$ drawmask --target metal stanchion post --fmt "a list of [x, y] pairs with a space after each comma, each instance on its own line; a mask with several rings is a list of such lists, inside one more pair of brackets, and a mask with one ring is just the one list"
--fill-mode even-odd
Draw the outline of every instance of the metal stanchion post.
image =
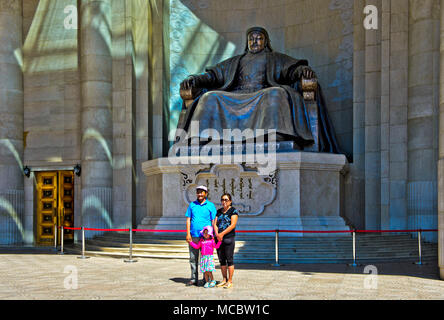
[[57, 253], [62, 255], [64, 254], [63, 250], [64, 252], [64, 226], [61, 226], [61, 251]]
[[54, 227], [54, 249], [57, 253], [57, 224], [55, 224]]
[[421, 230], [419, 230], [418, 233], [418, 247], [419, 261], [417, 262], [415, 262], [415, 264], [420, 265], [424, 264], [422, 262], [422, 256], [421, 239]]
[[272, 266], [277, 267], [279, 267], [280, 266], [279, 261], [279, 231], [277, 228], [275, 231], [275, 264]]
[[77, 258], [82, 259], [86, 259], [90, 257], [86, 256], [85, 255], [85, 232], [84, 227], [81, 227], [82, 235], [82, 255], [79, 257]]
[[354, 229], [352, 235], [353, 241], [352, 239], [353, 243], [353, 264], [352, 262], [351, 266], [355, 267], [357, 266], [356, 261], [356, 232]]
[[133, 231], [132, 233], [132, 228], [130, 228], [129, 231], [130, 238], [129, 251], [129, 259], [124, 260], [124, 262], [129, 263], [137, 262], [137, 260], [133, 260], [132, 257], [132, 241], [133, 243], [132, 235]]

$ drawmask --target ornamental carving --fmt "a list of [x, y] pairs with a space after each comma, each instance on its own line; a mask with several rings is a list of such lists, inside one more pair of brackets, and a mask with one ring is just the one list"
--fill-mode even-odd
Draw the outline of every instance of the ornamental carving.
[[188, 204], [196, 199], [196, 192], [195, 188], [199, 185], [205, 185], [209, 190], [209, 194], [208, 199], [214, 203], [217, 207], [221, 207], [220, 200], [223, 193], [231, 193], [233, 200], [233, 206], [238, 210], [240, 215], [259, 215], [263, 212], [265, 207], [273, 202], [276, 196], [277, 184], [277, 171], [272, 172], [270, 175], [264, 177], [258, 174], [257, 168], [251, 167], [244, 167], [238, 164], [218, 164], [207, 168], [203, 168], [198, 166], [191, 166], [181, 169], [182, 181], [182, 188], [184, 195], [184, 200]]
[[21, 13], [21, 1], [19, 0], [0, 0], [0, 12], [11, 12], [16, 14]]

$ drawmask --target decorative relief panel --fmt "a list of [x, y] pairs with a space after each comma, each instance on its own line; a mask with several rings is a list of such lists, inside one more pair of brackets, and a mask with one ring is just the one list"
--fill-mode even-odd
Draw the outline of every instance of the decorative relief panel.
[[208, 199], [214, 203], [218, 208], [220, 205], [220, 199], [223, 194], [229, 192], [232, 196], [234, 205], [241, 215], [260, 215], [266, 206], [272, 203], [276, 196], [277, 184], [277, 171], [275, 171], [268, 176], [264, 177], [259, 175], [256, 168], [247, 168], [237, 164], [222, 164], [209, 167], [190, 166], [181, 170], [182, 178], [182, 188], [185, 200], [188, 204], [196, 199], [196, 187], [200, 185], [204, 185], [208, 187], [209, 191]]

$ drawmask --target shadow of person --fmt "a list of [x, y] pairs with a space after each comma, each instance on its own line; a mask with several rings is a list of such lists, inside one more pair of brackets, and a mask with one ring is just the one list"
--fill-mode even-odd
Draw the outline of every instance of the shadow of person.
[[190, 279], [188, 278], [182, 278], [176, 277], [178, 278], [171, 278], [168, 280], [173, 281], [177, 283], [181, 283], [186, 284], [188, 283]]

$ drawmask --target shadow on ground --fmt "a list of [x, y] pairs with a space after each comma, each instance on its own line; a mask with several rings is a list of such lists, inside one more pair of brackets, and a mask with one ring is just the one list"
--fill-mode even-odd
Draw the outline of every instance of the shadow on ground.
[[398, 262], [394, 263], [390, 262], [378, 263], [362, 263], [355, 267], [345, 264], [335, 264], [331, 263], [321, 264], [286, 264], [276, 267], [271, 264], [236, 264], [235, 269], [242, 270], [262, 270], [291, 271], [300, 272], [304, 274], [311, 275], [317, 273], [366, 274], [370, 274], [372, 271], [365, 270], [367, 266], [375, 266], [378, 275], [391, 275], [417, 277], [422, 278], [439, 280], [439, 269], [437, 260], [429, 260], [422, 263], [422, 265], [418, 265], [413, 262]]

